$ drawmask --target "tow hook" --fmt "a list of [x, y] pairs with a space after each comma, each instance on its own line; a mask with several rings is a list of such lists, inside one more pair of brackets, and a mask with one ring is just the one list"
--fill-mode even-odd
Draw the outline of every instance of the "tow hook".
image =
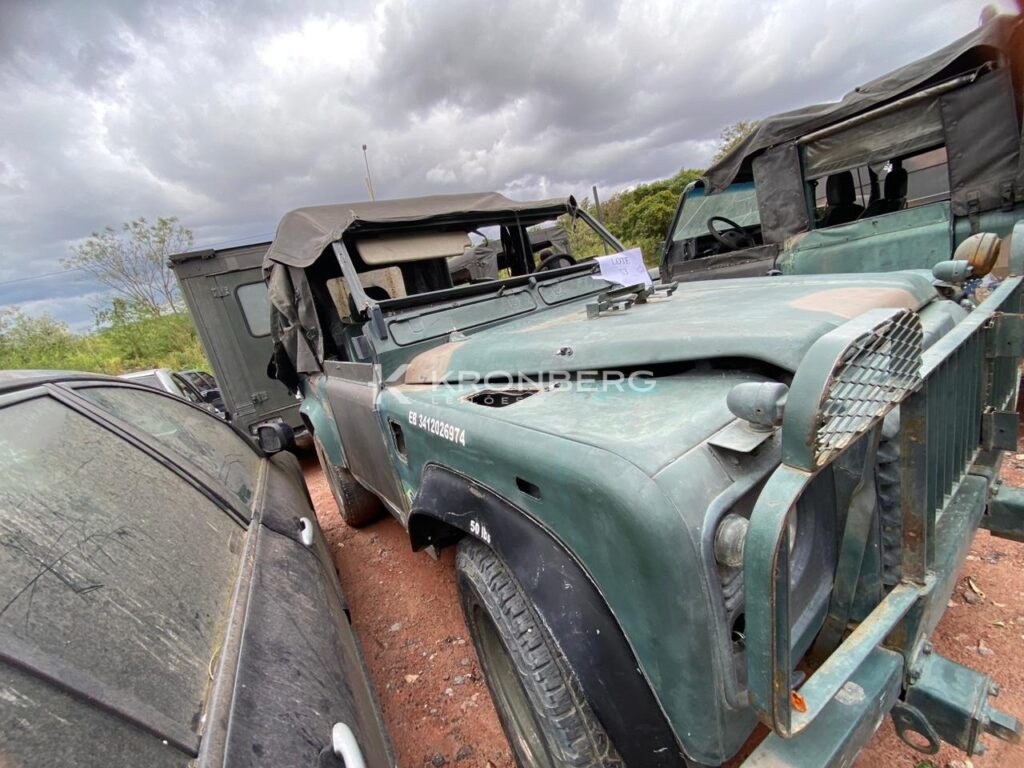
[[892, 714], [898, 735], [908, 745], [927, 754], [935, 754], [939, 749], [939, 739], [959, 748], [969, 755], [982, 755], [987, 748], [980, 738], [986, 733], [1012, 743], [1021, 742], [1022, 724], [1018, 719], [991, 706], [990, 698], [998, 695], [999, 687], [991, 678], [932, 652], [929, 645], [907, 674], [908, 685], [904, 699], [893, 707]]

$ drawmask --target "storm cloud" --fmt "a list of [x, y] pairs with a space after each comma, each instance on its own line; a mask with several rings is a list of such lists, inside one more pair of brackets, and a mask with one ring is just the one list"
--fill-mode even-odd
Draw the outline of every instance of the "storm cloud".
[[708, 163], [724, 125], [836, 97], [855, 85], [948, 42], [976, 25], [982, 2], [929, 0], [658, 2], [524, 2], [384, 0], [378, 3], [258, 2], [7, 2], [0, 5], [0, 306], [16, 304], [31, 312], [46, 311], [79, 327], [88, 325], [90, 308], [106, 300], [102, 288], [69, 274], [23, 279], [57, 272], [70, 247], [94, 230], [137, 217], [176, 216], [195, 232], [197, 247], [269, 239], [282, 212], [301, 205], [367, 198], [361, 144], [367, 143], [377, 197], [492, 189], [520, 198], [588, 193], [594, 183], [607, 192]]

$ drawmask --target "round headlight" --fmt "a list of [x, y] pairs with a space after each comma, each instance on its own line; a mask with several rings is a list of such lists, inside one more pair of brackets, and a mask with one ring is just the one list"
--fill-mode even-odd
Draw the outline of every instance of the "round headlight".
[[[731, 512], [723, 518], [716, 531], [714, 542], [714, 555], [717, 562], [726, 567], [739, 568], [743, 567], [745, 541], [750, 524], [748, 519], [737, 514]], [[798, 520], [797, 511], [795, 507], [790, 512], [787, 519], [788, 535], [788, 550], [791, 555], [795, 545], [798, 530]]]

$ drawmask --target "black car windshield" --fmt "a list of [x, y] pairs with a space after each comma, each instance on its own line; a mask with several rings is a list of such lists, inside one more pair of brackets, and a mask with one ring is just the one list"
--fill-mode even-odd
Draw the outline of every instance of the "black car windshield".
[[141, 701], [185, 732], [198, 733], [212, 669], [222, 641], [246, 529], [196, 489], [151, 457], [89, 419], [46, 397], [5, 407], [0, 435], [0, 618], [0, 638], [11, 638], [37, 662], [68, 676], [68, 685], [87, 680], [118, 706], [131, 708]]

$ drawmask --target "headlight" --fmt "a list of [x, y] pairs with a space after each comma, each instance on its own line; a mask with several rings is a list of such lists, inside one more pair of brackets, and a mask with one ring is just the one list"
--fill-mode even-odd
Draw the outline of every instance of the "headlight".
[[[749, 527], [749, 519], [734, 513], [729, 513], [723, 518], [716, 531], [714, 543], [714, 555], [717, 562], [722, 566], [734, 568], [742, 568], [743, 562], [745, 541]], [[798, 531], [798, 517], [796, 507], [790, 511], [788, 518], [788, 548], [791, 555], [795, 544]]]

